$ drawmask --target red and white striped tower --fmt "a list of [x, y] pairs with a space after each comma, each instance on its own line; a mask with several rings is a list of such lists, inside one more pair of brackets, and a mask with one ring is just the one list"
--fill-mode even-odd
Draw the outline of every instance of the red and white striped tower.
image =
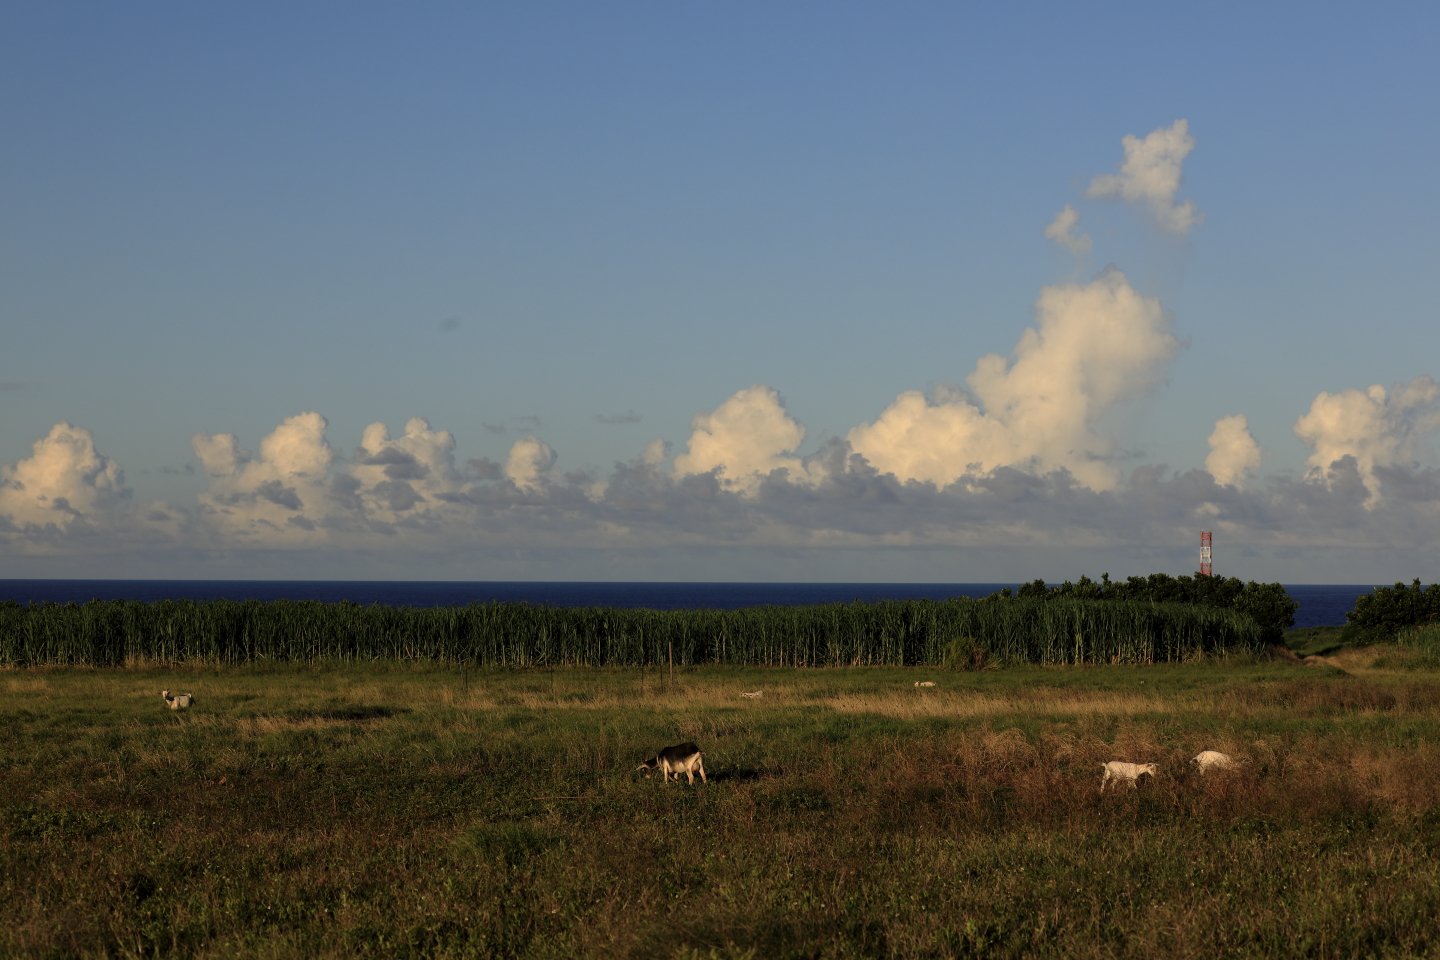
[[1200, 574], [1206, 576], [1212, 576], [1212, 536], [1210, 531], [1200, 531]]

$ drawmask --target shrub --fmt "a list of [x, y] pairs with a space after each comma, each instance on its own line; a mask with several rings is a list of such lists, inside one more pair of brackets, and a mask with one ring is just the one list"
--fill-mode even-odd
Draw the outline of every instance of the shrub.
[[1252, 581], [1201, 575], [1174, 577], [1161, 573], [1143, 577], [1133, 576], [1122, 582], [1112, 582], [1106, 572], [1098, 583], [1083, 575], [1076, 583], [1068, 582], [1049, 588], [1041, 578], [1019, 586], [1014, 593], [1008, 588], [989, 596], [990, 600], [1028, 599], [1033, 600], [1070, 599], [1185, 604], [1235, 610], [1252, 618], [1261, 628], [1263, 641], [1267, 644], [1283, 644], [1285, 631], [1294, 626], [1298, 604], [1279, 583], [1262, 584]]
[[946, 648], [941, 664], [946, 669], [960, 671], [979, 671], [985, 669], [989, 663], [988, 651], [983, 643], [970, 636], [963, 636], [951, 641]]
[[1354, 609], [1346, 614], [1347, 624], [1346, 641], [1352, 644], [1390, 640], [1405, 628], [1440, 623], [1440, 584], [1432, 584], [1423, 590], [1417, 577], [1409, 587], [1398, 581], [1392, 587], [1377, 587], [1372, 594], [1358, 597]]
[[1399, 646], [1416, 654], [1413, 666], [1440, 666], [1440, 624], [1428, 624], [1400, 631], [1396, 639]]

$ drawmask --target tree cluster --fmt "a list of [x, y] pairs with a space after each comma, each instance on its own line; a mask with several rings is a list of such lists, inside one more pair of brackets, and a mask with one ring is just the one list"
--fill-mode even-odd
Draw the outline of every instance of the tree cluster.
[[1346, 614], [1348, 639], [1352, 642], [1388, 640], [1407, 627], [1440, 623], [1440, 584], [1432, 584], [1427, 588], [1422, 588], [1420, 579], [1416, 578], [1409, 587], [1398, 581], [1392, 587], [1377, 587], [1373, 593], [1358, 597], [1354, 609]]
[[[988, 599], [1072, 597], [1082, 599], [1120, 600], [1191, 604], [1232, 609], [1248, 615], [1260, 625], [1265, 643], [1284, 643], [1284, 631], [1295, 625], [1294, 615], [1299, 605], [1279, 583], [1262, 584], [1252, 581], [1201, 575], [1173, 577], [1161, 572], [1146, 577], [1132, 576], [1123, 582], [1111, 580], [1106, 572], [1098, 582], [1084, 575], [1075, 583], [1068, 581], [1052, 587], [1040, 579], [1021, 585], [1013, 592], [1008, 587]], [[1440, 592], [1434, 599], [1440, 605]]]

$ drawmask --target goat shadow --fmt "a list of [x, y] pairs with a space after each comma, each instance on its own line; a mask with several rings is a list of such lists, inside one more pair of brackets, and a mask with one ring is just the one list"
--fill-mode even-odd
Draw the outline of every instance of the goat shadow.
[[410, 708], [381, 706], [349, 705], [337, 705], [328, 707], [292, 711], [287, 715], [295, 719], [314, 719], [336, 721], [361, 721], [383, 719], [412, 712]]
[[729, 769], [713, 772], [707, 771], [709, 780], [716, 782], [752, 782], [762, 779], [763, 772], [754, 768], [740, 768], [736, 769]]
[[[711, 783], [740, 782], [753, 782], [762, 779], [763, 772], [753, 768], [741, 768], [716, 771], [706, 770], [706, 782]], [[677, 782], [683, 780], [685, 776], [684, 772], [672, 775]], [[659, 774], [653, 774], [652, 779], [659, 779]]]

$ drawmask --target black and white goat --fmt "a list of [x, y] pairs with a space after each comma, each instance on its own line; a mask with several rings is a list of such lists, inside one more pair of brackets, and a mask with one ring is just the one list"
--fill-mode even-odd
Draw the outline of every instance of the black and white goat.
[[161, 696], [167, 703], [172, 710], [182, 710], [187, 709], [195, 704], [196, 700], [192, 693], [185, 693], [173, 696], [169, 690], [163, 690]]
[[702, 762], [702, 755], [697, 745], [691, 741], [663, 749], [654, 757], [643, 762], [637, 769], [645, 772], [647, 778], [658, 768], [662, 773], [663, 782], [667, 782], [673, 772], [677, 781], [680, 773], [688, 775], [688, 782], [692, 785], [697, 771], [704, 782], [708, 782]]

